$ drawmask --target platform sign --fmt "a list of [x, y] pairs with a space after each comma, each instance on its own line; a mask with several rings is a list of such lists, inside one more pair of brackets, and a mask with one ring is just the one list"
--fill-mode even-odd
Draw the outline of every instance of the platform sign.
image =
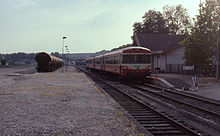
[[188, 71], [194, 71], [194, 66], [183, 66], [183, 70]]

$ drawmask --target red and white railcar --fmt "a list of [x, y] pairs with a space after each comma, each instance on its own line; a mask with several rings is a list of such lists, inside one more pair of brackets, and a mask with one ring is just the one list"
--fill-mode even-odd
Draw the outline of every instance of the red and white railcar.
[[129, 47], [121, 49], [111, 52], [107, 53], [103, 55], [97, 56], [90, 58], [87, 59], [87, 64], [85, 65], [89, 68], [98, 70], [111, 73], [116, 74], [122, 77], [132, 77], [140, 78], [148, 76], [152, 75], [151, 74], [151, 50], [141, 47]]

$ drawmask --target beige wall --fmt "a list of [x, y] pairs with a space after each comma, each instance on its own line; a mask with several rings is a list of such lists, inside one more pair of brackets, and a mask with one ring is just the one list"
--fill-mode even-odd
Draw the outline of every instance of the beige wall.
[[157, 67], [161, 68], [159, 69], [162, 70], [166, 71], [166, 65], [169, 64], [184, 64], [184, 60], [182, 59], [184, 55], [184, 48], [182, 47], [180, 47], [178, 48], [174, 50], [173, 50], [167, 54], [163, 54], [153, 55], [153, 59], [152, 57], [153, 63], [152, 61], [153, 65], [153, 66], [154, 71], [156, 67]]
[[180, 47], [172, 51], [167, 54], [167, 64], [184, 64], [183, 55], [184, 57], [184, 48], [182, 47]]

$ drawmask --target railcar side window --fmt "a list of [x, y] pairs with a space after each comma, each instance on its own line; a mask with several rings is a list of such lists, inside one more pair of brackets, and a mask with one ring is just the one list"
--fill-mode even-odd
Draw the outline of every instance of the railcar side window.
[[130, 54], [128, 55], [123, 55], [123, 58], [122, 63], [127, 64], [133, 64], [142, 63], [140, 64], [146, 63], [150, 63], [150, 55], [144, 55], [146, 54], [142, 55], [134, 55]]
[[87, 60], [87, 63], [92, 63], [92, 60]]
[[101, 64], [101, 58], [98, 58], [95, 60], [96, 64]]
[[115, 56], [114, 59], [114, 64], [119, 64], [119, 56]]

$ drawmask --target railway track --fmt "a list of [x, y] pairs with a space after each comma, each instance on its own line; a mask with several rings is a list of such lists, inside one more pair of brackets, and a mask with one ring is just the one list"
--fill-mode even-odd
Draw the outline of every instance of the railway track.
[[143, 102], [137, 98], [117, 88], [103, 80], [84, 71], [86, 73], [101, 87], [114, 99], [138, 121], [139, 121], [141, 125], [145, 127], [151, 133], [156, 136], [166, 135], [170, 136], [171, 135], [180, 136], [178, 135], [185, 136], [185, 135], [196, 136], [201, 135], [200, 132], [195, 131], [193, 128], [189, 128], [184, 122], [174, 119], [168, 115], [163, 111], [160, 111], [153, 107]]
[[[144, 86], [150, 87], [158, 90], [162, 90], [167, 92], [170, 93], [176, 94], [182, 96], [186, 98], [189, 98], [194, 100], [198, 100], [198, 101], [203, 103], [206, 104], [211, 104], [211, 106], [218, 106], [219, 109], [220, 105], [220, 102], [219, 102], [212, 100], [204, 98], [198, 97], [200, 96], [195, 96], [185, 93], [181, 92], [168, 89], [161, 88], [161, 87], [150, 84], [145, 83]], [[216, 112], [220, 113], [220, 109]]]
[[[155, 87], [157, 86], [147, 84], [143, 85], [140, 85], [128, 84], [132, 87], [142, 91], [148, 94], [158, 97], [162, 99], [171, 101], [176, 105], [180, 106], [186, 110], [197, 115], [212, 121], [213, 122], [217, 125], [220, 125], [220, 103], [206, 99], [201, 98], [194, 96], [190, 96], [190, 95], [175, 91], [161, 88], [162, 87]], [[156, 89], [157, 91], [151, 90], [150, 91], [149, 87], [152, 87]], [[158, 90], [162, 90], [160, 91], [159, 92]], [[145, 87], [147, 86], [148, 88]]]

